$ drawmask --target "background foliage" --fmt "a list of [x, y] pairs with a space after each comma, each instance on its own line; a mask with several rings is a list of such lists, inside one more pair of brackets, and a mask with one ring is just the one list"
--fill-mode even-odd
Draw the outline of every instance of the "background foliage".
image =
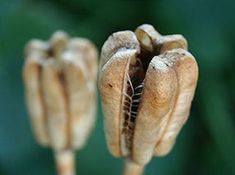
[[[51, 175], [55, 173], [52, 150], [39, 147], [32, 136], [25, 106], [21, 74], [22, 66], [24, 58], [23, 53], [24, 44], [31, 38], [38, 38], [47, 39], [56, 29], [63, 29], [71, 34], [89, 38], [100, 48], [109, 35], [116, 31], [129, 29], [133, 30], [142, 23], [151, 23], [163, 34], [181, 33], [188, 39], [189, 49], [196, 58], [200, 67], [200, 78], [189, 121], [181, 133], [171, 154], [163, 158], [154, 158], [147, 167], [146, 175], [184, 175], [219, 175], [223, 174], [230, 175], [235, 174], [235, 121], [234, 117], [235, 109], [235, 76], [234, 72], [235, 58], [234, 50], [235, 36], [235, 1], [225, 0], [221, 1], [213, 0], [173, 0], [143, 1], [132, 0], [126, 1], [71, 0], [0, 0], [0, 7], [0, 138], [0, 175]], [[97, 124], [87, 145], [84, 149], [77, 153], [77, 174], [89, 174], [101, 175], [108, 174], [117, 175], [121, 173], [122, 161], [114, 158], [108, 153], [104, 137], [101, 108], [99, 103]]]

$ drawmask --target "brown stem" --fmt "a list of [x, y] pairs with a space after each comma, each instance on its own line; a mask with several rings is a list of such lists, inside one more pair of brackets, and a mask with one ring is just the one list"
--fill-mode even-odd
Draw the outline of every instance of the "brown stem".
[[69, 149], [67, 149], [63, 150], [55, 151], [55, 155], [57, 170], [58, 175], [74, 175], [76, 174], [75, 169], [75, 158], [74, 151]]
[[139, 165], [130, 160], [126, 160], [125, 163], [125, 165], [123, 175], [142, 175], [144, 171], [144, 167], [143, 165]]

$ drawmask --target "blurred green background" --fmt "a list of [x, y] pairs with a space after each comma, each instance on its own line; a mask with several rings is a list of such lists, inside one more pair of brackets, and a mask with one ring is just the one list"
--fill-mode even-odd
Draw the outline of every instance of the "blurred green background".
[[[221, 1], [211, 0], [184, 0], [130, 1], [70, 0], [0, 0], [0, 134], [0, 175], [55, 175], [55, 169], [51, 150], [38, 146], [32, 135], [24, 101], [24, 97], [21, 73], [24, 59], [23, 52], [24, 44], [32, 38], [38, 38], [47, 39], [56, 29], [63, 29], [73, 36], [79, 36], [91, 39], [99, 49], [110, 34], [116, 31], [129, 29], [133, 30], [142, 23], [149, 23], [155, 26], [158, 31], [163, 34], [181, 33], [188, 39], [190, 52], [195, 56], [200, 67], [200, 77], [190, 117], [188, 122], [181, 133], [173, 150], [167, 157], [153, 159], [146, 169], [145, 175], [219, 175], [223, 174], [230, 175], [235, 174], [235, 105], [235, 76], [234, 72], [235, 58], [235, 1], [225, 0]], [[97, 124], [87, 145], [84, 149], [77, 153], [77, 175], [103, 175], [107, 174], [116, 175], [121, 174], [123, 160], [112, 158], [106, 147], [104, 135], [101, 109], [99, 103]]]

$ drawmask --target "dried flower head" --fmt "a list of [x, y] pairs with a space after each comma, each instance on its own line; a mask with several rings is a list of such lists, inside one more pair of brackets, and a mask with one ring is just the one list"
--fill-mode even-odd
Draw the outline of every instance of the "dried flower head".
[[99, 84], [105, 121], [105, 131], [109, 149], [114, 156], [121, 157], [126, 157], [137, 164], [144, 165], [148, 163], [154, 154], [159, 156], [167, 154], [173, 146], [176, 138], [189, 115], [191, 103], [193, 98], [198, 76], [198, 67], [195, 59], [187, 50], [187, 43], [185, 39], [182, 35], [172, 35], [162, 36], [150, 25], [145, 24], [138, 27], [135, 32], [129, 31], [125, 31], [117, 32], [111, 35], [104, 44], [102, 48], [99, 72]]
[[[68, 149], [80, 149], [85, 143], [94, 124], [95, 118], [96, 102], [96, 88], [97, 60], [97, 53], [96, 49], [92, 43], [86, 39], [80, 38], [70, 38], [65, 32], [59, 31], [52, 36], [48, 42], [35, 39], [29, 42], [25, 49], [26, 58], [23, 71], [23, 76], [25, 85], [26, 101], [34, 132], [37, 140], [41, 145], [50, 146], [56, 151]], [[60, 155], [55, 157], [59, 157], [59, 162], [63, 162]], [[69, 153], [61, 154], [62, 155], [70, 155]]]

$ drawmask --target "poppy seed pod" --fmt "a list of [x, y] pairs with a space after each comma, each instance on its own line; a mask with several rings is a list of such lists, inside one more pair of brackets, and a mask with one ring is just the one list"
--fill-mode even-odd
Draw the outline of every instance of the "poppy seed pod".
[[58, 168], [58, 173], [62, 175], [71, 175], [76, 173], [72, 171], [73, 163], [73, 149], [80, 149], [84, 146], [93, 126], [95, 121], [96, 101], [96, 86], [97, 62], [97, 52], [95, 47], [89, 40], [81, 38], [70, 38], [65, 32], [59, 31], [52, 36], [48, 42], [40, 40], [31, 40], [27, 45], [25, 49], [26, 58], [23, 70], [23, 76], [25, 87], [26, 100], [29, 114], [35, 136], [39, 144], [45, 146], [52, 147], [56, 153], [56, 157]]
[[198, 67], [195, 59], [187, 50], [187, 40], [181, 35], [172, 35], [162, 36], [150, 25], [145, 24], [138, 27], [135, 32], [129, 31], [116, 32], [109, 37], [102, 47], [99, 71], [99, 88], [101, 96], [105, 122], [105, 130], [108, 147], [111, 153], [117, 157], [126, 157], [129, 161], [125, 161], [131, 166], [126, 166], [125, 175], [137, 174], [136, 171], [140, 172], [139, 174], [143, 171], [143, 167], [150, 161], [153, 155], [161, 156], [167, 154], [173, 147], [176, 138], [189, 115], [190, 108], [197, 82], [198, 74]]

